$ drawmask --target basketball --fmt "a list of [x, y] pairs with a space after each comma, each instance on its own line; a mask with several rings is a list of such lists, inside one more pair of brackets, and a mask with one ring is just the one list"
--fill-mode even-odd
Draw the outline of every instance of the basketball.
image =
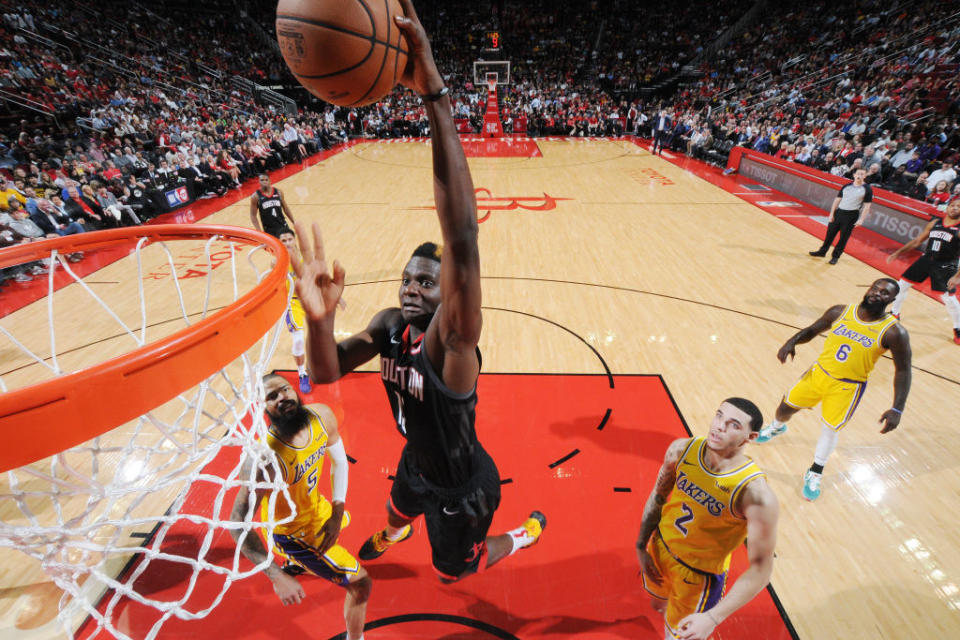
[[276, 32], [282, 55], [291, 72], [303, 86], [318, 98], [339, 106], [356, 107], [376, 102], [390, 92], [400, 79], [407, 61], [407, 44], [392, 17], [404, 14], [397, 0], [280, 0], [277, 7]]

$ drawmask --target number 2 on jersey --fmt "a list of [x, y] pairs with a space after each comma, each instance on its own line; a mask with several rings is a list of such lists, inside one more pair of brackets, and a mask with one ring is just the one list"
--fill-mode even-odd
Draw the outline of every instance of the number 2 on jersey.
[[688, 536], [688, 530], [685, 525], [694, 519], [694, 514], [688, 505], [681, 503], [681, 507], [685, 514], [675, 520], [674, 525], [684, 536]]

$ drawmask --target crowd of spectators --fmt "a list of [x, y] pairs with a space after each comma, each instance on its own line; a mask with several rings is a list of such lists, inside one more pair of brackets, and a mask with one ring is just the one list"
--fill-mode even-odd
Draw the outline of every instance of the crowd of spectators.
[[[486, 104], [486, 88], [474, 85], [473, 61], [489, 57], [480, 44], [483, 33], [493, 28], [501, 34], [504, 58], [512, 61], [511, 84], [498, 90], [505, 132], [523, 118], [528, 135], [615, 136], [625, 132], [651, 136], [650, 122], [662, 108], [671, 115], [670, 147], [697, 157], [715, 159], [714, 149], [741, 145], [847, 176], [867, 146], [876, 159], [869, 181], [910, 197], [943, 201], [945, 193], [960, 194], [954, 179], [939, 187], [929, 177], [952, 177], [950, 169], [939, 172], [945, 160], [951, 168], [960, 149], [958, 73], [960, 58], [960, 16], [943, 0], [896, 5], [878, 0], [839, 5], [821, 0], [803, 4], [769, 4], [752, 25], [709, 56], [703, 50], [755, 5], [753, 0], [730, 0], [711, 5], [711, 20], [703, 21], [702, 8], [695, 3], [656, 7], [622, 1], [577, 0], [558, 13], [545, 2], [494, 2], [488, 15], [481, 15], [475, 3], [463, 9], [428, 0], [417, 3], [442, 52], [441, 69], [451, 86], [455, 114], [469, 123], [471, 132], [481, 132]], [[414, 95], [399, 90], [357, 117], [351, 134], [381, 137], [424, 135], [427, 119]], [[667, 96], [643, 100], [638, 89], [665, 75], [675, 74], [699, 56], [700, 79]], [[916, 149], [917, 157], [902, 158], [906, 149]]]
[[[126, 2], [110, 2], [93, 13], [64, 0], [4, 7], [0, 29], [0, 88], [34, 108], [8, 112], [0, 138], [0, 171], [4, 184], [0, 192], [0, 247], [49, 237], [123, 225], [140, 224], [171, 207], [164, 193], [183, 186], [190, 198], [218, 197], [260, 173], [294, 162], [346, 140], [346, 130], [332, 108], [290, 116], [261, 105], [229, 83], [231, 74], [261, 77], [269, 56], [262, 55], [235, 29], [227, 29], [232, 12], [196, 14], [190, 29], [178, 27], [156, 12], [178, 9], [169, 3], [150, 4], [150, 9]], [[41, 264], [0, 273], [0, 280], [27, 281], [45, 269]], [[127, 15], [123, 25], [102, 15]]]
[[960, 12], [942, 0], [928, 0], [896, 6], [880, 1], [841, 5], [821, 1], [788, 6], [779, 20], [766, 17], [701, 66], [701, 79], [677, 93], [668, 106], [673, 125], [672, 147], [700, 156], [721, 140], [846, 177], [862, 166], [868, 171], [867, 183], [940, 206], [960, 195], [955, 168], [960, 150], [960, 84]]
[[[714, 150], [739, 145], [845, 177], [863, 166], [872, 184], [939, 205], [960, 196], [955, 166], [960, 148], [958, 73], [960, 58], [960, 15], [944, 0], [917, 0], [908, 4], [869, 0], [839, 5], [822, 0], [767, 5], [753, 24], [717, 49], [710, 46], [760, 0], [722, 0], [712, 5], [709, 21], [697, 3], [654, 6], [622, 0], [570, 0], [561, 10], [546, 0], [453, 3], [446, 0], [420, 0], [416, 3], [451, 91], [454, 114], [467, 130], [480, 133], [487, 104], [487, 87], [475, 85], [475, 60], [510, 60], [510, 84], [499, 87], [498, 98], [505, 131], [523, 130], [529, 135], [617, 136], [628, 132], [648, 137], [658, 112], [670, 116], [669, 147], [696, 157], [715, 159]], [[354, 136], [377, 138], [428, 135], [428, 121], [419, 97], [400, 87], [371, 107], [345, 109], [311, 101], [294, 116], [262, 103], [231, 80], [235, 76], [287, 86], [296, 85], [272, 44], [274, 3], [263, 0], [215, 0], [199, 5], [182, 0], [163, 0], [147, 4], [105, 0], [96, 6], [59, 0], [26, 0], [14, 6], [0, 3], [0, 96], [17, 98], [0, 109], [0, 172], [7, 181], [0, 193], [0, 246], [109, 226], [141, 223], [169, 207], [162, 194], [183, 185], [196, 197], [218, 197], [258, 173], [293, 162]], [[642, 88], [695, 66], [697, 76], [669, 95], [648, 96]], [[501, 52], [486, 50], [486, 32], [500, 33]], [[4, 275], [25, 280], [32, 274], [22, 270]]]

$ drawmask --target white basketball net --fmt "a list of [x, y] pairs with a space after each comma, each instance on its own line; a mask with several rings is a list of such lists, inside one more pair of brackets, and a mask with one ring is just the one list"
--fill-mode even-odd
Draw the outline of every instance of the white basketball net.
[[[242, 530], [241, 536], [272, 535], [276, 500], [291, 500], [283, 483], [256, 482], [257, 472], [269, 467], [273, 473], [262, 477], [280, 478], [274, 456], [265, 443], [262, 374], [276, 347], [282, 325], [278, 322], [265, 336], [231, 363], [173, 400], [112, 431], [52, 457], [0, 475], [0, 546], [18, 549], [37, 559], [64, 593], [58, 618], [71, 639], [79, 622], [90, 615], [96, 625], [118, 638], [131, 638], [114, 624], [113, 615], [124, 597], [157, 609], [158, 618], [145, 637], [152, 640], [168, 618], [192, 619], [204, 617], [220, 603], [232, 582], [263, 570], [273, 560], [271, 555], [260, 565], [242, 571], [239, 548], [224, 532], [228, 529]], [[49, 348], [19, 338], [2, 325], [0, 331], [35, 365], [61, 376], [64, 354], [58, 354], [54, 312], [54, 273], [62, 269], [74, 281], [56, 294], [84, 292], [89, 297], [83, 313], [91, 313], [90, 301], [138, 347], [147, 343], [149, 297], [144, 292], [144, 249], [147, 245], [153, 259], [164, 253], [180, 308], [173, 313], [181, 327], [208, 316], [217, 305], [237, 300], [241, 285], [259, 282], [269, 270], [258, 268], [253, 257], [261, 248], [220, 242], [214, 236], [205, 243], [206, 279], [183, 287], [182, 265], [177, 265], [166, 243], [147, 244], [142, 238], [135, 249], [140, 326], [135, 330], [123, 313], [113, 310], [61, 255], [51, 254], [48, 295]], [[137, 590], [139, 580], [160, 560], [182, 577], [175, 598], [163, 599]], [[192, 531], [202, 531], [180, 553], [167, 537], [171, 527], [186, 520], [193, 524]], [[242, 485], [250, 489], [251, 497], [243, 522], [230, 522], [233, 490]], [[239, 458], [223, 476], [204, 470], [227, 447], [240, 447]], [[189, 603], [200, 578], [210, 582], [210, 573], [222, 582], [212, 602], [207, 587], [202, 608]], [[270, 490], [269, 517], [263, 522], [254, 519], [260, 507], [252, 503], [257, 488]], [[191, 485], [203, 485], [213, 497], [200, 505], [185, 504]], [[216, 544], [232, 548], [231, 560], [207, 558]], [[238, 277], [238, 254], [248, 249], [246, 276]], [[223, 255], [229, 250], [229, 260], [216, 270], [210, 255]], [[201, 295], [192, 308], [185, 300], [185, 289]], [[250, 473], [240, 477], [244, 461], [253, 461]], [[264, 251], [259, 254], [260, 262], [271, 259]], [[0, 376], [0, 392], [8, 388]]]

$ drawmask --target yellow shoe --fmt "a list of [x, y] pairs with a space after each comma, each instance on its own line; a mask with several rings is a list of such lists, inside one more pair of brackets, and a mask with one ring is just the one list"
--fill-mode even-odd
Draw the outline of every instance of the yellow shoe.
[[545, 515], [539, 511], [533, 511], [528, 519], [523, 523], [522, 527], [526, 533], [532, 540], [524, 544], [522, 548], [529, 548], [537, 543], [547, 523]]
[[412, 525], [408, 525], [404, 528], [402, 536], [396, 540], [392, 541], [387, 537], [385, 529], [378, 531], [374, 534], [363, 544], [358, 553], [358, 557], [362, 560], [370, 560], [378, 558], [389, 548], [395, 544], [406, 540], [412, 536]]

